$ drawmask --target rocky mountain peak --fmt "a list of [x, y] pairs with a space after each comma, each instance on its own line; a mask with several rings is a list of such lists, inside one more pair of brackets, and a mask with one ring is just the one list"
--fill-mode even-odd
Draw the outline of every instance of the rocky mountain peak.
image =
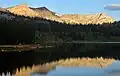
[[8, 8], [6, 9], [12, 13], [19, 15], [30, 16], [36, 16], [37, 14], [37, 12], [36, 12], [31, 9], [25, 4], [20, 4], [22, 5], [19, 5]]
[[40, 8], [36, 8], [38, 9], [46, 11], [50, 11], [48, 8], [44, 7], [38, 7]]
[[114, 19], [106, 14], [102, 12], [103, 13], [91, 14], [65, 14], [59, 17], [61, 18], [61, 19], [71, 23], [77, 23], [80, 24], [78, 23], [85, 24], [96, 24], [109, 23], [114, 22]]
[[111, 23], [115, 21], [112, 17], [107, 15], [107, 14], [103, 12], [95, 14], [63, 14], [61, 15], [57, 14], [54, 12], [45, 7], [37, 7], [39, 8], [28, 7], [28, 5], [26, 4], [22, 4], [20, 5], [14, 6], [6, 9], [8, 10], [8, 11], [15, 14], [20, 15], [28, 16], [33, 17], [39, 17], [46, 18], [52, 20], [54, 20], [60, 22], [72, 23], [75, 24], [73, 23], [77, 24], [75, 23], [80, 24], [98, 24], [107, 23]]
[[19, 5], [15, 6], [17, 7], [28, 7], [28, 5], [26, 4], [21, 4]]
[[9, 7], [6, 9], [16, 8], [14, 7], [19, 8], [27, 8], [29, 6], [26, 4], [19, 4], [21, 5], [17, 5], [10, 7]]
[[55, 12], [50, 11], [48, 8], [44, 7], [32, 8], [34, 7], [28, 7], [31, 9], [39, 13], [44, 12], [45, 13], [49, 13], [53, 14]]

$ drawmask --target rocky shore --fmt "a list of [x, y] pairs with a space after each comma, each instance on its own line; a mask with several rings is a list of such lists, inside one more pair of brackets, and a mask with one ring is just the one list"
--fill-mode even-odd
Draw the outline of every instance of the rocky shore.
[[59, 66], [74, 67], [78, 67], [82, 66], [89, 67], [96, 67], [101, 68], [106, 67], [114, 62], [116, 60], [113, 58], [105, 58], [99, 57], [101, 58], [71, 58], [63, 59], [56, 61], [55, 61], [48, 63], [44, 64], [40, 65], [42, 64], [38, 65], [34, 65], [31, 67], [22, 67], [20, 70], [16, 69], [16, 71], [14, 75], [15, 76], [29, 76], [31, 72], [32, 73], [45, 72], [47, 73], [49, 70], [53, 70], [57, 67], [55, 66]]

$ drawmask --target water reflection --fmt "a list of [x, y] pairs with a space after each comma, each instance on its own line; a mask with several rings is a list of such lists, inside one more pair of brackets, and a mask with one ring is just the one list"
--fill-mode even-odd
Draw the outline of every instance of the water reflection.
[[[57, 66], [56, 69], [52, 70], [49, 72], [48, 72], [47, 76], [120, 76], [120, 66], [119, 68], [120, 64], [120, 61], [116, 61], [114, 62], [109, 66], [105, 68], [100, 68], [86, 67], [67, 67]], [[46, 76], [46, 74], [33, 74], [30, 76]]]
[[105, 68], [105, 72], [107, 76], [120, 76], [120, 66], [119, 68], [120, 64], [120, 61], [116, 61], [112, 63], [112, 64]]
[[[75, 67], [77, 68], [73, 67], [72, 68], [64, 67], [58, 67], [54, 70], [50, 71], [47, 75], [48, 76], [103, 76], [104, 74], [104, 72], [102, 68], [92, 68], [88, 67], [90, 68], [86, 67]], [[30, 76], [37, 76], [42, 75], [44, 74], [34, 74], [32, 75]]]
[[119, 52], [120, 46], [119, 44], [55, 44], [55, 47], [51, 48], [45, 48], [37, 50], [32, 50], [29, 52], [8, 52], [2, 53], [1, 51], [0, 56], [0, 72], [5, 72], [7, 71], [12, 72], [18, 68], [22, 67], [23, 66], [32, 66], [34, 64], [38, 64], [57, 60], [61, 59], [65, 59], [70, 57], [74, 58], [75, 56], [75, 58], [80, 57], [89, 57], [93, 58], [97, 57], [101, 57], [101, 56], [105, 58], [109, 57], [113, 58], [114, 57], [118, 59], [120, 55], [120, 50]]
[[77, 68], [73, 67], [74, 68], [61, 67], [63, 68], [59, 68], [53, 71], [49, 72], [48, 76], [101, 76], [105, 73], [101, 70], [104, 70], [100, 68], [96, 68], [84, 67], [75, 67]]

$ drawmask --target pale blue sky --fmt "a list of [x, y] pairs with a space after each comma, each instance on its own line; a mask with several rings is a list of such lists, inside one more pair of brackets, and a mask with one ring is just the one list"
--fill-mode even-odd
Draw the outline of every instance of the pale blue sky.
[[104, 5], [111, 4], [120, 4], [120, 0], [1, 0], [0, 3], [0, 7], [7, 7], [16, 5], [25, 3], [29, 5], [29, 6], [38, 7], [44, 6], [50, 9], [51, 10], [61, 14], [68, 13], [73, 13], [82, 14], [86, 14], [97, 13], [104, 12], [111, 16], [115, 19], [120, 20], [120, 11], [109, 11], [104, 9]]

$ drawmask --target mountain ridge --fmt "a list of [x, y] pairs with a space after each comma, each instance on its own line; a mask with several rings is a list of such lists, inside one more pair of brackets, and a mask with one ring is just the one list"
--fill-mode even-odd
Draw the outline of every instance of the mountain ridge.
[[98, 24], [107, 23], [111, 23], [115, 21], [112, 17], [107, 15], [108, 14], [101, 12], [103, 13], [91, 14], [67, 14], [57, 15], [57, 13], [52, 11], [45, 7], [40, 7], [36, 8], [30, 7], [29, 6], [25, 4], [20, 4], [22, 5], [18, 5], [6, 8], [6, 11], [8, 11], [15, 14], [20, 15], [32, 17], [41, 17], [46, 19], [50, 19], [51, 20], [60, 22], [64, 23], [77, 24]]

